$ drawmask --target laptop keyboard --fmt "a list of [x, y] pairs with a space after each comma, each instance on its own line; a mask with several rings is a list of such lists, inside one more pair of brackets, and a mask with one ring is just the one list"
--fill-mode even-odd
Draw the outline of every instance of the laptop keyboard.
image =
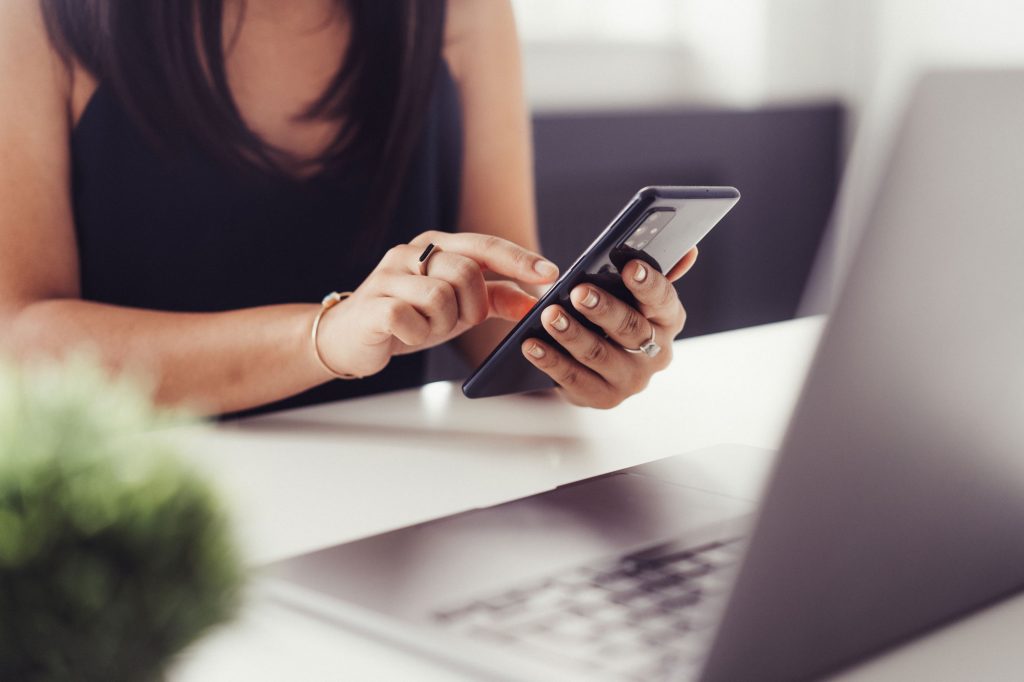
[[664, 545], [609, 561], [577, 567], [535, 582], [432, 614], [439, 623], [462, 634], [521, 649], [523, 654], [547, 658], [591, 672], [616, 678], [654, 680], [677, 676], [701, 660], [718, 613], [709, 597], [724, 593], [738, 557], [739, 542], [733, 538], [682, 550], [678, 545]]

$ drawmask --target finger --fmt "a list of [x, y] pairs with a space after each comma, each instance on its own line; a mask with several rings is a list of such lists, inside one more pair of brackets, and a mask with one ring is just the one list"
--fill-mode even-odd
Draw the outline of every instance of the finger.
[[490, 309], [484, 277], [479, 265], [472, 259], [456, 253], [441, 250], [431, 256], [428, 262], [427, 274], [429, 278], [445, 281], [452, 286], [456, 297], [458, 321], [471, 326], [478, 324], [488, 317]]
[[590, 370], [546, 344], [536, 339], [528, 339], [521, 345], [521, 351], [528, 361], [562, 387], [573, 401], [582, 404], [597, 405], [605, 401], [609, 401], [613, 391], [606, 381]]
[[671, 282], [663, 275], [648, 264], [638, 260], [634, 260], [627, 264], [622, 273], [623, 282], [633, 295], [637, 302], [639, 312], [657, 326], [678, 331], [685, 321], [685, 311]]
[[[422, 245], [408, 244], [400, 244], [392, 247], [385, 253], [380, 262], [379, 267], [389, 271], [420, 275], [420, 263], [419, 259], [425, 249]], [[430, 257], [431, 261], [435, 256], [441, 255], [440, 251]]]
[[398, 298], [383, 297], [375, 299], [369, 312], [375, 319], [374, 329], [380, 336], [378, 342], [384, 342], [392, 336], [408, 346], [417, 346], [425, 342], [431, 334], [431, 326], [429, 321], [410, 304]]
[[638, 348], [651, 339], [652, 335], [657, 331], [653, 323], [647, 320], [639, 311], [603, 290], [593, 285], [581, 285], [572, 290], [570, 297], [573, 306], [587, 318], [603, 329], [610, 339], [627, 348]]
[[453, 288], [447, 281], [418, 275], [395, 275], [386, 278], [381, 284], [380, 292], [386, 296], [395, 298], [410, 304], [429, 322], [431, 333], [436, 336], [444, 336], [454, 329], [459, 320], [457, 297]]
[[558, 275], [558, 267], [541, 256], [510, 241], [491, 235], [472, 233], [450, 233], [435, 231], [429, 231], [418, 236], [410, 243], [421, 250], [429, 243], [434, 243], [441, 247], [443, 251], [451, 251], [471, 258], [483, 267], [491, 271], [516, 280], [531, 283], [547, 283], [555, 280]]
[[541, 320], [544, 327], [556, 342], [560, 345], [579, 363], [592, 370], [610, 384], [617, 386], [630, 383], [634, 369], [634, 362], [621, 348], [614, 346], [605, 339], [586, 328], [558, 305], [552, 305], [542, 312]]
[[698, 255], [698, 248], [695, 246], [688, 251], [680, 261], [666, 274], [666, 278], [671, 282], [675, 282], [687, 273], [696, 262]]
[[518, 322], [531, 310], [538, 300], [511, 282], [503, 281], [487, 282], [486, 287], [489, 303], [489, 317]]

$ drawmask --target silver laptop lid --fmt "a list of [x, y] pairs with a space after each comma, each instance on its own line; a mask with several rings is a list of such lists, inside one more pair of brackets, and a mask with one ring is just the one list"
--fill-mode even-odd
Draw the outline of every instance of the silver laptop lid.
[[865, 238], [826, 331], [779, 457], [740, 576], [703, 674], [706, 680], [801, 680], [829, 672], [1024, 587], [1024, 155], [1024, 71], [945, 73], [923, 78], [910, 101]]

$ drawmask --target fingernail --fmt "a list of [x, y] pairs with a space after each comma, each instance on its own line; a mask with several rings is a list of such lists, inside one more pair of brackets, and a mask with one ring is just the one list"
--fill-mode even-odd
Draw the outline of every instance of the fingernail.
[[545, 260], [537, 260], [534, 265], [534, 270], [539, 274], [547, 278], [553, 278], [557, 276], [559, 271], [557, 265]]
[[563, 332], [567, 330], [569, 325], [568, 319], [563, 314], [559, 314], [552, 322], [552, 326], [558, 331]]
[[597, 305], [599, 301], [599, 297], [593, 289], [588, 289], [588, 293], [581, 301], [582, 305], [588, 308], [593, 308]]
[[633, 279], [637, 282], [642, 282], [646, 280], [647, 274], [647, 270], [645, 266], [639, 263], [634, 274]]
[[539, 359], [544, 357], [545, 353], [544, 349], [540, 345], [534, 344], [526, 351], [533, 357]]

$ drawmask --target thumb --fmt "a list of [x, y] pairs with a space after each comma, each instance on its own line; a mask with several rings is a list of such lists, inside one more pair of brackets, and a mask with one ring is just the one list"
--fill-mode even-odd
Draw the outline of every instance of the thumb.
[[538, 300], [511, 282], [505, 281], [486, 282], [489, 305], [489, 318], [495, 318], [513, 321], [518, 321], [523, 318]]

